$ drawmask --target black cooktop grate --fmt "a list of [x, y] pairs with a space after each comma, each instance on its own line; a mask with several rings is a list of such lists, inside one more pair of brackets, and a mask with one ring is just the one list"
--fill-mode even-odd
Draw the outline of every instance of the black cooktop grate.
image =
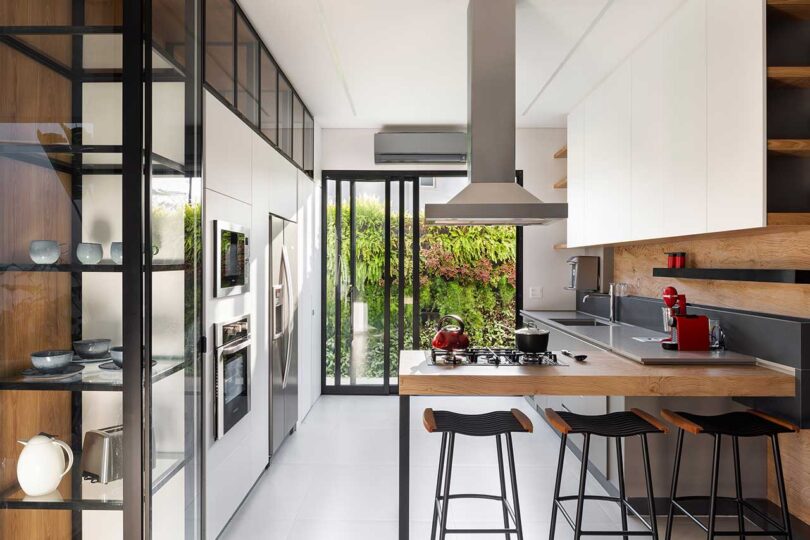
[[476, 347], [463, 350], [449, 351], [438, 349], [432, 349], [426, 352], [427, 362], [433, 365], [507, 366], [535, 365], [546, 366], [567, 366], [565, 362], [560, 361], [557, 353], [552, 351], [536, 354], [528, 354], [515, 349]]

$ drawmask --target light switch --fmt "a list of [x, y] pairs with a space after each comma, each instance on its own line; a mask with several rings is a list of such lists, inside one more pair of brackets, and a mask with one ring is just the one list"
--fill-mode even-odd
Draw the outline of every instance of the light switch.
[[543, 297], [543, 288], [541, 287], [530, 287], [529, 292], [530, 299], [531, 298], [535, 298], [539, 299]]

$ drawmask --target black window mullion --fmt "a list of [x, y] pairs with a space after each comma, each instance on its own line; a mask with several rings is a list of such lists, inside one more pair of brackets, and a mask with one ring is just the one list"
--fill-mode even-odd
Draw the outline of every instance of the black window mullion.
[[391, 340], [390, 329], [391, 315], [390, 311], [391, 289], [391, 263], [390, 259], [391, 251], [391, 178], [385, 179], [385, 198], [384, 265], [384, 322], [383, 320], [384, 334], [383, 338], [384, 344], [384, 371], [383, 378], [384, 394], [390, 393], [390, 344]]
[[334, 274], [335, 276], [335, 332], [334, 347], [335, 379], [335, 386], [340, 386], [341, 382], [341, 346], [342, 336], [341, 319], [342, 311], [340, 283], [341, 281], [342, 235], [341, 202], [342, 195], [341, 190], [342, 181], [338, 179], [335, 183], [335, 262]]
[[237, 112], [238, 110], [238, 58], [238, 44], [239, 46], [237, 31], [238, 33], [238, 28], [237, 24], [239, 7], [234, 3], [233, 17], [232, 22], [232, 41], [233, 79], [232, 83], [233, 93], [233, 105]]
[[399, 356], [399, 352], [405, 348], [405, 248], [405, 179], [400, 177], [399, 184], [399, 204], [398, 235], [398, 247], [397, 251], [398, 259], [398, 323], [397, 373], [395, 374], [398, 378]]
[[412, 315], [413, 319], [412, 324], [412, 331], [413, 349], [421, 349], [420, 336], [420, 328], [421, 324], [419, 300], [420, 296], [420, 209], [419, 197], [420, 191], [419, 180], [417, 176], [413, 183], [412, 214], [412, 263], [413, 267], [412, 272]]
[[[350, 337], [353, 343], [354, 335], [354, 319], [353, 314], [356, 285], [356, 185], [355, 180], [350, 180], [350, 211], [349, 215], [350, 227], [349, 233], [350, 247], [349, 259], [350, 273], [350, 279], [348, 296], [349, 308]], [[352, 359], [349, 369], [350, 381], [350, 386], [355, 386], [356, 382], [356, 374], [357, 367], [353, 360], [353, 354], [349, 354]]]

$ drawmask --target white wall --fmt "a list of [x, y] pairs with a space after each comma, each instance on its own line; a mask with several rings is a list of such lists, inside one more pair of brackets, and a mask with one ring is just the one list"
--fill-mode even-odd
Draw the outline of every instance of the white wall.
[[[575, 309], [575, 293], [562, 289], [567, 282], [568, 267], [565, 261], [569, 256], [587, 251], [563, 250], [554, 250], [552, 245], [566, 242], [566, 224], [564, 220], [549, 225], [524, 227], [524, 309]], [[523, 170], [525, 187], [544, 202], [566, 202], [566, 190], [554, 190], [553, 184], [566, 175], [566, 159], [553, 159], [553, 154], [566, 144], [566, 131], [561, 129], [517, 129], [516, 134], [516, 169]], [[421, 170], [465, 170], [467, 166], [431, 164], [424, 165], [398, 164], [376, 165], [374, 161], [373, 138], [376, 129], [322, 129], [321, 165], [323, 170]], [[543, 288], [542, 298], [529, 298], [530, 287]]]

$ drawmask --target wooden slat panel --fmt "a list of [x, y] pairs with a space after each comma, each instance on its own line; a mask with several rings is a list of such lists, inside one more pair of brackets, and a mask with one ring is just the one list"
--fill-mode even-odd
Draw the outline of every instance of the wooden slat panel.
[[[67, 26], [72, 24], [72, 17], [71, 0], [6, 0], [0, 3], [0, 26]], [[37, 35], [20, 38], [27, 44], [42, 52], [65, 66], [70, 66], [71, 62], [70, 36], [53, 36]], [[6, 69], [1, 72], [6, 76]]]
[[810, 88], [810, 67], [805, 66], [801, 67], [768, 67], [768, 79], [782, 85], [803, 88]]
[[810, 139], [770, 139], [767, 144], [768, 150], [771, 153], [781, 155], [788, 155], [798, 157], [810, 157]]
[[801, 317], [808, 317], [807, 307], [810, 303], [810, 285], [728, 282], [704, 280], [680, 280], [669, 278], [656, 278], [652, 276], [652, 268], [666, 265], [666, 252], [683, 251], [687, 253], [687, 263], [689, 267], [762, 268], [810, 268], [810, 226], [785, 231], [745, 236], [705, 235], [684, 240], [616, 247], [614, 253], [614, 280], [631, 284], [631, 294], [657, 298], [665, 286], [673, 285], [693, 303]]
[[810, 19], [810, 1], [806, 0], [768, 0], [767, 6], [796, 18], [805, 20]]

